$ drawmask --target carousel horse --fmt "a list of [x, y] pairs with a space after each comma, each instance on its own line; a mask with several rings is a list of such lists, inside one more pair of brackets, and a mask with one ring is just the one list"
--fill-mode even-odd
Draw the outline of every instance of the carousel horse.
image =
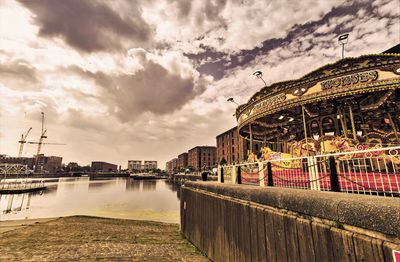
[[332, 153], [341, 152], [345, 152], [354, 151], [356, 143], [354, 139], [346, 138], [344, 138], [340, 136], [326, 136], [319, 140], [319, 150], [320, 154]]
[[252, 152], [251, 151], [248, 155], [247, 163], [248, 161], [248, 163], [252, 163], [259, 162], [259, 160], [256, 154]]
[[315, 155], [317, 152], [317, 142], [313, 139], [309, 138], [306, 143], [306, 139], [304, 139], [300, 141], [295, 141], [291, 142], [290, 147], [290, 155], [293, 157], [301, 157], [309, 155]]
[[262, 161], [275, 160], [282, 160], [277, 163], [276, 166], [284, 168], [290, 168], [297, 167], [298, 165], [297, 160], [289, 160], [285, 161], [285, 159], [291, 159], [294, 157], [290, 154], [279, 152], [271, 151], [273, 150], [268, 147], [263, 147], [261, 150], [262, 155], [261, 159]]

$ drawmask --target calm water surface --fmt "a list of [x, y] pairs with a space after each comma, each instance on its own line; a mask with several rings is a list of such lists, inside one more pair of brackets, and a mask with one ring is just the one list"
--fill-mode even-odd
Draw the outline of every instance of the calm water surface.
[[60, 178], [58, 182], [52, 182], [46, 183], [48, 189], [40, 193], [39, 192], [13, 195], [0, 195], [0, 221], [9, 220], [54, 217], [76, 215], [84, 215], [143, 220], [149, 220], [174, 223], [179, 223], [179, 210], [178, 187], [164, 180], [134, 180], [130, 178], [118, 178], [106, 180], [91, 180], [87, 177], [79, 178]]

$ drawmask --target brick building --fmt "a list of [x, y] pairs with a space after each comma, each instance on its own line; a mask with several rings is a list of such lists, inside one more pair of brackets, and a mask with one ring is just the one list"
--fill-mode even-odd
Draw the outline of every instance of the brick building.
[[186, 153], [183, 153], [179, 155], [178, 156], [178, 168], [180, 169], [189, 167], [188, 166], [188, 153], [184, 152]]
[[[216, 138], [216, 143], [217, 147], [216, 151], [217, 157], [217, 163], [221, 163], [221, 159], [225, 159], [227, 164], [237, 163], [240, 157], [240, 161], [243, 161], [243, 159], [247, 159], [248, 154], [250, 150], [250, 141], [246, 140], [239, 136], [237, 131], [237, 127], [234, 127], [220, 134]], [[262, 143], [257, 142], [253, 142], [253, 152], [257, 154], [261, 149]]]
[[91, 171], [94, 172], [116, 172], [118, 168], [117, 165], [105, 162], [99, 161], [93, 161], [91, 164]]
[[216, 153], [216, 147], [212, 146], [198, 146], [189, 150], [188, 155], [188, 166], [192, 168], [196, 171], [199, 171], [204, 169], [208, 170], [213, 168], [217, 166]]
[[172, 168], [175, 173], [178, 169], [178, 158], [174, 158], [172, 161]]
[[173, 164], [172, 160], [166, 162], [166, 167], [165, 168], [166, 172], [172, 172], [173, 170], [172, 164]]
[[175, 158], [167, 162], [166, 163], [166, 171], [171, 173], [177, 171], [178, 167], [178, 158]]
[[38, 162], [39, 169], [41, 166], [43, 170], [48, 172], [53, 173], [61, 169], [62, 165], [62, 157], [54, 156], [41, 156], [43, 157], [39, 157]]
[[[236, 126], [220, 134], [216, 138], [216, 143], [217, 147], [216, 151], [217, 157], [217, 162], [219, 165], [224, 158], [227, 164], [237, 163], [240, 156], [243, 160], [243, 139], [240, 137], [239, 139]], [[242, 146], [241, 148], [239, 144], [239, 140]]]

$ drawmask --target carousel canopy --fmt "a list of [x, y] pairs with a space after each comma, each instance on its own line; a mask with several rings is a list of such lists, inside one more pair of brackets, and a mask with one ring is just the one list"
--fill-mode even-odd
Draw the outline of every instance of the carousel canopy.
[[335, 115], [350, 109], [350, 113], [365, 114], [377, 118], [382, 116], [375, 111], [383, 112], [388, 110], [399, 111], [400, 83], [400, 54], [381, 54], [377, 55], [368, 55], [355, 58], [345, 58], [335, 63], [326, 65], [296, 80], [281, 82], [266, 86], [252, 96], [247, 103], [239, 106], [236, 111], [240, 136], [262, 141], [275, 140], [278, 135], [302, 130], [304, 117], [304, 113], [308, 119], [316, 118], [327, 115]]

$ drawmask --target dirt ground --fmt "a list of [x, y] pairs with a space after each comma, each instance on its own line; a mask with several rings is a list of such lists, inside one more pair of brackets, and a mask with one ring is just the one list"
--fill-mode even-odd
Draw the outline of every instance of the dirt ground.
[[175, 224], [169, 224], [154, 222], [77, 216], [46, 220], [40, 220], [30, 223], [0, 222], [0, 261], [110, 261], [210, 261], [205, 257], [198, 250], [180, 235], [179, 226]]

